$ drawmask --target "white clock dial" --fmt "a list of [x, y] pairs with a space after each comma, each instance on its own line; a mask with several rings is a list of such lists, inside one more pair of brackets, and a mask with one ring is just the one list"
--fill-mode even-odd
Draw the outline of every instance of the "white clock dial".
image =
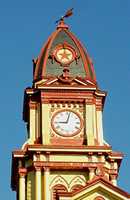
[[52, 118], [52, 127], [55, 132], [63, 136], [72, 136], [80, 132], [80, 131], [82, 127], [81, 117], [77, 113], [70, 110], [64, 110], [57, 112]]

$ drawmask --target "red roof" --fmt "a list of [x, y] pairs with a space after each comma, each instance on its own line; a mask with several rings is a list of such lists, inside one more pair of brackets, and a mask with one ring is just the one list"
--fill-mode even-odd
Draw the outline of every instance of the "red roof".
[[85, 191], [89, 188], [90, 188], [95, 185], [96, 187], [96, 184], [100, 183], [110, 189], [114, 192], [116, 192], [116, 193], [121, 195], [129, 199], [130, 198], [130, 194], [126, 192], [120, 188], [116, 186], [114, 186], [111, 182], [106, 180], [106, 179], [100, 177], [98, 178], [97, 178], [87, 183], [87, 185], [82, 188], [72, 192], [64, 192], [60, 193], [59, 191], [58, 196], [61, 197], [59, 196], [68, 197], [73, 197], [77, 194], [79, 194], [83, 191]]
[[66, 44], [73, 49], [74, 49], [76, 56], [75, 60], [69, 65], [70, 73], [71, 76], [76, 77], [81, 77], [96, 82], [96, 78], [93, 66], [93, 64], [88, 54], [85, 49], [81, 43], [75, 36], [72, 32], [69, 31], [69, 27], [64, 22], [64, 20], [61, 20], [58, 25], [55, 31], [56, 32], [53, 32], [44, 45], [38, 57], [34, 62], [34, 82], [35, 82], [42, 79], [46, 77], [57, 76], [61, 75], [63, 71], [63, 69], [59, 63], [55, 61], [57, 60], [53, 60], [53, 55], [52, 57], [53, 52], [58, 45], [61, 45]]

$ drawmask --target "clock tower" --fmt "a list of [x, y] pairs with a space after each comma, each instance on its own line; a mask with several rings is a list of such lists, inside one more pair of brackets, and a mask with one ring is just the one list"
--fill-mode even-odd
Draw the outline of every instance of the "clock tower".
[[114, 152], [109, 144], [105, 142], [103, 135], [102, 113], [106, 96], [106, 92], [99, 89], [96, 78], [92, 61], [85, 48], [81, 43], [69, 29], [68, 25], [64, 24], [64, 18], [61, 18], [55, 30], [45, 43], [38, 57], [33, 60], [33, 86], [25, 89], [24, 97], [23, 118], [27, 126], [28, 139], [23, 145], [21, 149], [13, 151], [12, 158], [12, 175], [11, 184], [12, 190], [16, 190], [16, 200], [77, 200], [81, 199], [86, 200], [107, 200], [111, 199], [116, 200], [130, 199], [130, 195], [117, 187], [117, 179], [120, 166], [123, 156], [121, 152]]

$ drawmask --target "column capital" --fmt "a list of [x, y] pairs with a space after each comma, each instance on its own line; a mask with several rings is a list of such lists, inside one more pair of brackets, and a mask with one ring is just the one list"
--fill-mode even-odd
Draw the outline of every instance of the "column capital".
[[110, 174], [111, 181], [112, 180], [116, 180], [118, 175], [119, 174]]
[[96, 167], [88, 167], [89, 171], [90, 172], [94, 172], [96, 169]]
[[87, 152], [88, 156], [92, 156], [93, 154], [93, 152]]
[[36, 171], [41, 171], [42, 170], [42, 166], [40, 162], [39, 161], [35, 161], [34, 163], [34, 167]]
[[85, 98], [85, 102], [87, 105], [91, 105], [95, 103], [94, 100], [93, 96], [90, 94], [89, 98], [88, 96], [86, 100]]
[[25, 177], [27, 173], [27, 169], [22, 167], [21, 166], [18, 170], [19, 176], [21, 177]]
[[98, 111], [102, 111], [103, 109], [103, 107], [102, 98], [96, 98], [96, 110]]
[[50, 170], [50, 168], [48, 167], [44, 167], [44, 171], [47, 172], [51, 171]]
[[96, 176], [103, 177], [105, 173], [103, 169], [103, 166], [97, 166], [96, 170], [95, 174], [96, 172]]
[[111, 183], [116, 186], [117, 184], [117, 174], [110, 174]]
[[35, 166], [35, 170], [37, 171], [41, 171], [42, 169], [42, 167], [40, 166]]
[[103, 154], [103, 152], [97, 152], [98, 156], [102, 156]]
[[37, 151], [35, 155], [38, 162], [39, 160], [40, 162], [40, 158], [41, 152], [39, 151]]
[[37, 109], [37, 102], [31, 101], [29, 103], [29, 108], [35, 110]]

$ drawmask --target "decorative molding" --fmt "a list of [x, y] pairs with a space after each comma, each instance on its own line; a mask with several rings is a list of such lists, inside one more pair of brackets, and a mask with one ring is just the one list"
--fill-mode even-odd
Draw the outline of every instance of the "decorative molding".
[[102, 196], [98, 196], [93, 200], [105, 200]]
[[33, 161], [33, 165], [35, 170], [37, 171], [41, 171], [43, 166], [42, 162], [40, 161]]
[[77, 170], [84, 169], [94, 170], [99, 166], [100, 166], [101, 163], [94, 163], [90, 162], [92, 163], [86, 162], [59, 162], [53, 161], [55, 162], [51, 161], [49, 162], [45, 161], [34, 161], [33, 164], [34, 168], [38, 167], [42, 167], [43, 168], [48, 167], [50, 169], [60, 169], [64, 170], [63, 169], [67, 170], [70, 169], [68, 170], [77, 169], [75, 170], [79, 169]]
[[35, 110], [37, 109], [37, 102], [30, 101], [29, 104], [29, 108]]
[[20, 167], [18, 170], [19, 176], [21, 177], [25, 177], [27, 173], [27, 169], [25, 168]]
[[52, 188], [56, 186], [57, 185], [63, 185], [66, 189], [68, 191], [69, 186], [67, 182], [61, 175], [56, 175], [58, 176], [55, 176], [53, 180], [52, 180], [50, 184], [50, 188]]
[[75, 177], [74, 177], [69, 184], [69, 191], [73, 191], [73, 187], [79, 185], [77, 186], [81, 185], [79, 186], [85, 186], [86, 184], [86, 180], [82, 179], [84, 178], [79, 175]]
[[107, 153], [109, 156], [109, 152], [113, 151], [111, 150], [111, 146], [88, 146], [86, 145], [82, 146], [84, 145], [76, 146], [78, 145], [73, 146], [69, 145], [67, 146], [57, 145], [59, 146], [53, 145], [43, 145], [37, 144], [39, 145], [33, 144], [35, 145], [28, 145], [27, 148], [28, 151], [37, 151], [39, 150], [41, 152], [47, 152], [45, 151], [54, 152], [60, 152], [73, 153], [71, 152], [76, 153], [83, 153], [87, 154], [86, 153], [90, 154], [91, 153], [95, 153], [95, 154], [100, 152], [106, 155]]

